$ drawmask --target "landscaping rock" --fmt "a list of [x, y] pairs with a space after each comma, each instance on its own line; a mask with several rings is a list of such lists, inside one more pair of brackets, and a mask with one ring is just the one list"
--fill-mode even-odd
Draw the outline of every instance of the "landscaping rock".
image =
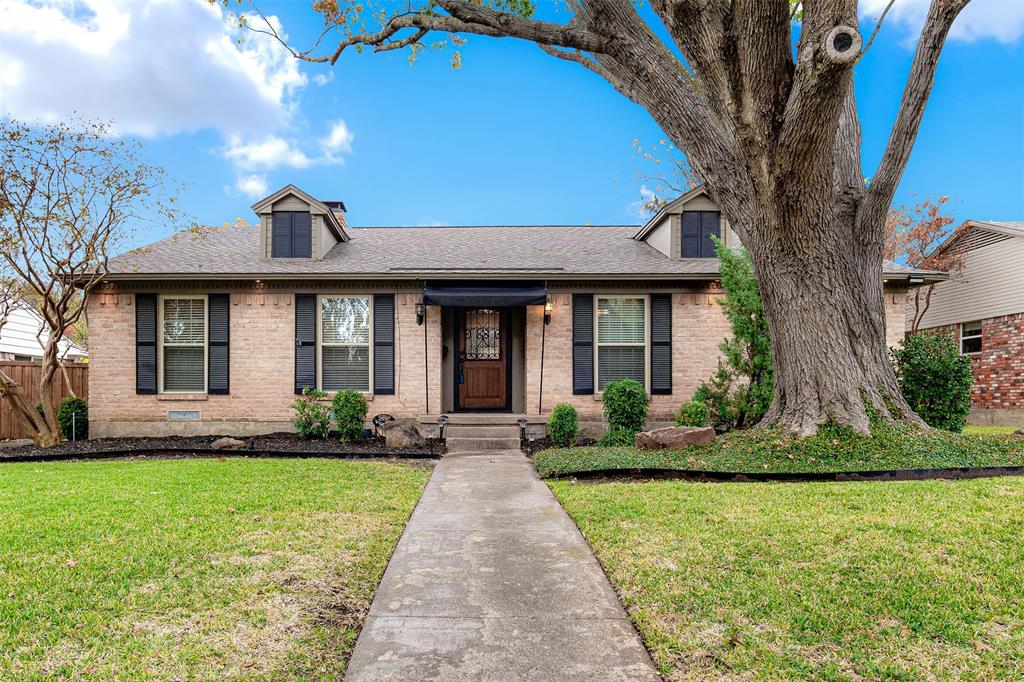
[[415, 425], [410, 423], [398, 422], [388, 422], [384, 427], [384, 436], [387, 447], [403, 449], [413, 449], [425, 447], [426, 442]]
[[216, 450], [236, 450], [244, 448], [246, 444], [242, 441], [234, 438], [226, 437], [222, 437], [210, 444], [211, 449]]
[[1022, 427], [1015, 431], [1014, 434], [1017, 437], [1024, 437], [1024, 426], [1022, 426]]
[[716, 437], [714, 429], [709, 427], [668, 427], [639, 433], [635, 436], [635, 444], [637, 448], [649, 450], [668, 449], [680, 449], [688, 445], [705, 445], [713, 441]]

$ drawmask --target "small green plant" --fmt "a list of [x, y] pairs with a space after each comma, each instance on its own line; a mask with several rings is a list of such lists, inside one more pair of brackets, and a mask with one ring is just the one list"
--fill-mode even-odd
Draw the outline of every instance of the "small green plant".
[[88, 436], [88, 406], [86, 400], [71, 395], [61, 399], [56, 416], [63, 437], [67, 440], [85, 440]]
[[932, 427], [960, 433], [963, 429], [970, 409], [973, 380], [972, 365], [970, 358], [961, 354], [955, 342], [951, 338], [930, 333], [922, 333], [910, 337], [892, 352], [901, 389], [910, 406]]
[[711, 414], [710, 410], [707, 405], [703, 402], [692, 400], [683, 403], [676, 414], [675, 421], [675, 426], [704, 427], [710, 426]]
[[293, 423], [302, 438], [327, 438], [329, 434], [331, 417], [331, 407], [323, 401], [328, 397], [324, 392], [309, 388], [305, 388], [301, 398], [297, 399], [293, 405], [297, 415]]
[[577, 410], [568, 403], [561, 403], [554, 406], [548, 421], [548, 434], [556, 447], [569, 447], [574, 444], [577, 436], [579, 423]]
[[346, 442], [356, 442], [362, 440], [368, 406], [366, 399], [362, 394], [354, 390], [337, 391], [332, 402], [334, 418], [342, 440]]
[[599, 445], [605, 447], [630, 446], [634, 445], [636, 432], [628, 429], [620, 428], [610, 428], [606, 434], [602, 438], [599, 442]]
[[645, 429], [649, 398], [643, 386], [630, 378], [611, 382], [605, 386], [602, 397], [603, 407], [608, 423], [609, 433], [622, 430], [630, 433], [629, 441], [632, 442], [632, 436]]

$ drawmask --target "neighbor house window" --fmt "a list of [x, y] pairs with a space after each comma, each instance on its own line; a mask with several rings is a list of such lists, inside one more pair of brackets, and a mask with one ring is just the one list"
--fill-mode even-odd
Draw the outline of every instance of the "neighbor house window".
[[961, 351], [962, 354], [977, 354], [982, 352], [982, 325], [981, 321], [961, 323], [960, 337]]
[[720, 211], [684, 211], [682, 215], [681, 246], [681, 256], [685, 258], [708, 258], [715, 257], [715, 244], [711, 237], [721, 238], [721, 222]]
[[206, 392], [207, 300], [205, 296], [168, 296], [161, 298], [160, 312], [161, 368], [161, 391], [166, 392]]
[[598, 296], [596, 308], [596, 367], [598, 391], [602, 391], [609, 382], [624, 379], [634, 379], [646, 387], [647, 300], [646, 296]]
[[321, 296], [320, 301], [320, 332], [319, 354], [321, 385], [322, 390], [331, 391], [351, 389], [368, 392], [371, 384], [371, 298], [365, 297]]
[[271, 254], [273, 258], [310, 258], [312, 254], [312, 238], [311, 215], [308, 211], [304, 212], [290, 211], [274, 211], [272, 215]]

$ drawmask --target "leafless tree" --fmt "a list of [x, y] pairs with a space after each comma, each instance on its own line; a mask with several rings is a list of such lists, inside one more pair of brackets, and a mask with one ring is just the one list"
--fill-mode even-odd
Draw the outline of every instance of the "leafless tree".
[[89, 295], [106, 274], [109, 255], [129, 241], [139, 221], [161, 216], [174, 223], [174, 197], [163, 193], [164, 170], [140, 159], [137, 144], [115, 136], [110, 125], [91, 121], [34, 125], [0, 119], [0, 264], [9, 274], [12, 290], [31, 303], [42, 319], [42, 369], [38, 388], [43, 412], [37, 410], [25, 388], [0, 371], [0, 392], [22, 425], [38, 445], [47, 446], [60, 442], [60, 432], [50, 400], [51, 386], [61, 368], [60, 341], [84, 316]]
[[[618, 92], [646, 109], [674, 145], [681, 151], [751, 253], [769, 323], [777, 372], [773, 403], [763, 421], [809, 435], [827, 420], [867, 432], [869, 404], [885, 417], [925, 426], [902, 397], [887, 355], [881, 271], [885, 217], [911, 151], [933, 83], [937, 63], [950, 27], [969, 0], [931, 0], [887, 145], [873, 174], [863, 173], [860, 155], [861, 133], [853, 87], [854, 68], [875, 35], [865, 41], [858, 28], [857, 0], [807, 0], [798, 7], [785, 0], [653, 0], [648, 4], [622, 0], [568, 0], [565, 24], [533, 18], [534, 5], [526, 0], [417, 0], [396, 5], [365, 0], [321, 0], [313, 4], [325, 21], [325, 30], [308, 50], [292, 49], [297, 59], [334, 65], [346, 49], [370, 47], [377, 52], [446, 44], [456, 51], [468, 34], [531, 41], [552, 57], [572, 62], [608, 81]], [[671, 45], [662, 41], [640, 12], [648, 12], [667, 29]], [[281, 38], [271, 22], [250, 21], [250, 28]]]

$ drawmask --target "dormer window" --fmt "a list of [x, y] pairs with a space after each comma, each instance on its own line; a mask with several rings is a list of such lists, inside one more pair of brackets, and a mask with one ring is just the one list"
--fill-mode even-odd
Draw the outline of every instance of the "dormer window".
[[721, 214], [717, 211], [683, 211], [682, 216], [681, 243], [681, 258], [715, 258], [715, 245], [711, 237], [721, 238]]
[[312, 258], [312, 228], [311, 213], [307, 211], [273, 211], [272, 216], [272, 234], [271, 257], [276, 258]]

